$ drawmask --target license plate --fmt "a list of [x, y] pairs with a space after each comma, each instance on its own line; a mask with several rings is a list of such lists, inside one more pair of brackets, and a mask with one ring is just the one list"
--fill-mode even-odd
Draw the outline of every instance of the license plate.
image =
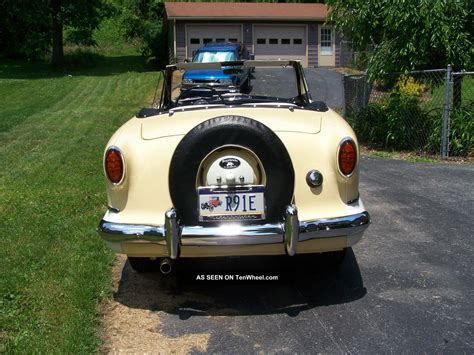
[[199, 217], [200, 221], [240, 220], [259, 220], [265, 218], [264, 205], [264, 186], [258, 185], [242, 188], [236, 188], [232, 190], [227, 189], [202, 187], [198, 188], [199, 202]]

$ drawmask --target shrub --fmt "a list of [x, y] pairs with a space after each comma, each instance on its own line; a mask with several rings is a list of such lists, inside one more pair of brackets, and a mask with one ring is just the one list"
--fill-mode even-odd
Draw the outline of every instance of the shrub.
[[371, 103], [364, 109], [357, 111], [350, 112], [348, 115], [348, 120], [358, 135], [361, 141], [367, 144], [400, 150], [418, 150], [431, 151], [432, 148], [429, 143], [430, 133], [435, 129], [437, 115], [423, 111], [419, 104], [419, 98], [415, 95], [409, 95], [404, 93], [399, 89], [394, 89], [387, 98], [385, 98], [378, 103]]
[[366, 108], [347, 112], [347, 120], [357, 134], [360, 141], [370, 145], [381, 145], [385, 142], [386, 124], [386, 113], [382, 104], [372, 103], [367, 106]]
[[140, 39], [142, 55], [155, 57], [155, 62], [160, 68], [168, 63], [168, 52], [166, 44], [166, 35], [163, 27], [164, 9], [164, 2], [160, 0], [145, 0], [141, 1], [129, 0], [121, 0], [120, 13], [120, 23], [123, 36], [130, 41]]
[[423, 84], [416, 82], [412, 76], [401, 75], [398, 79], [396, 83], [394, 88], [394, 92], [399, 93], [406, 96], [413, 97], [420, 97], [425, 90], [425, 86]]
[[86, 46], [70, 46], [65, 48], [65, 52], [64, 63], [68, 69], [75, 68], [90, 68], [96, 66], [102, 59], [101, 55], [94, 51], [90, 48]]
[[[360, 141], [366, 144], [383, 148], [389, 148], [397, 150], [412, 150], [433, 153], [438, 153], [440, 149], [442, 125], [442, 111], [438, 109], [427, 111], [421, 108], [417, 99], [409, 96], [392, 93], [388, 98], [378, 103], [370, 103], [365, 109], [349, 112], [347, 118], [358, 136]], [[450, 116], [450, 147], [449, 156], [474, 156], [474, 103], [471, 104], [452, 112]]]
[[474, 153], [474, 119], [473, 115], [474, 109], [474, 102], [468, 106], [452, 112], [450, 116], [450, 155], [464, 156], [473, 155]]

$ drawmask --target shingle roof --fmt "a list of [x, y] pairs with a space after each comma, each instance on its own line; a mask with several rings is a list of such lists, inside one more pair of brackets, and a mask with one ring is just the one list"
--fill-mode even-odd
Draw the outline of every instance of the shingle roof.
[[312, 20], [326, 20], [328, 10], [326, 4], [312, 3], [259, 3], [203, 2], [165, 2], [165, 7], [168, 18], [173, 19], [183, 18], [194, 19], [214, 19], [218, 18], [231, 19], [253, 19], [257, 18], [265, 20], [287, 19]]

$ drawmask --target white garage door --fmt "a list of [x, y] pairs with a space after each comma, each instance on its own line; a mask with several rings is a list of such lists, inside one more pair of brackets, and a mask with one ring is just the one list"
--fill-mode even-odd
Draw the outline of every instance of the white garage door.
[[187, 58], [192, 58], [193, 54], [195, 51], [209, 42], [242, 42], [242, 30], [241, 25], [187, 25], [186, 36]]
[[256, 59], [263, 59], [300, 60], [303, 66], [307, 67], [306, 42], [306, 26], [279, 26], [275, 25], [267, 26], [254, 25], [254, 51]]

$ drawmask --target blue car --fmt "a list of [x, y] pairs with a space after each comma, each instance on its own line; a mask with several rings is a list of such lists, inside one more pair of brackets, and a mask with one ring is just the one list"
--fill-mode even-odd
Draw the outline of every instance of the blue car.
[[[208, 86], [218, 91], [237, 92], [237, 91], [246, 92], [250, 91], [250, 69], [242, 67], [225, 67], [221, 70], [196, 70], [186, 71], [183, 76], [181, 90], [182, 92], [192, 87], [201, 86]], [[251, 59], [245, 45], [238, 43], [208, 43], [203, 47], [199, 48], [194, 54], [192, 61], [200, 63], [236, 61]]]

